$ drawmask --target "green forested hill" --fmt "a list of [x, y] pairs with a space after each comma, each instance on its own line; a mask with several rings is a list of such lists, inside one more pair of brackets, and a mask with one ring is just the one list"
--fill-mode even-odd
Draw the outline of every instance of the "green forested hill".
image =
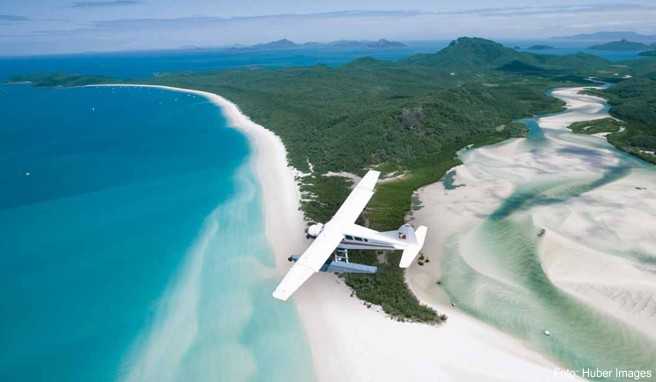
[[[360, 173], [372, 165], [384, 165], [390, 168], [410, 168], [425, 165], [447, 148], [466, 145], [473, 137], [490, 136], [505, 137], [508, 131], [497, 127], [509, 124], [514, 119], [540, 112], [553, 111], [559, 107], [559, 102], [545, 95], [545, 90], [573, 77], [563, 77], [562, 73], [572, 74], [586, 66], [590, 68], [584, 75], [606, 76], [610, 72], [608, 62], [590, 55], [563, 56], [542, 56], [517, 52], [492, 41], [475, 38], [461, 38], [436, 54], [414, 56], [398, 62], [382, 61], [365, 58], [337, 68], [324, 67], [225, 71], [216, 73], [166, 76], [158, 78], [154, 82], [217, 92], [234, 101], [255, 120], [279, 134], [288, 147], [291, 163], [299, 169], [308, 170], [308, 159], [319, 172], [347, 170]], [[528, 66], [537, 76], [526, 76], [524, 72]], [[451, 72], [456, 68], [467, 68], [470, 72]]]
[[467, 71], [475, 70], [477, 71], [496, 68], [515, 60], [520, 61], [532, 61], [535, 56], [529, 53], [522, 53], [510, 48], [506, 47], [499, 43], [480, 38], [475, 38], [463, 37], [451, 42], [447, 47], [436, 53], [432, 54], [421, 54], [412, 56], [405, 60], [406, 63], [427, 66], [433, 66], [444, 70]]
[[517, 118], [541, 111], [557, 109], [558, 103], [543, 93], [549, 83], [538, 78], [527, 82], [490, 73], [475, 79], [459, 78], [410, 70], [401, 66], [375, 63], [364, 65], [358, 63], [337, 69], [321, 67], [294, 70], [249, 72], [236, 71], [204, 76], [180, 76], [158, 79], [160, 83], [211, 91], [221, 94], [234, 101], [252, 118], [280, 135], [288, 146], [290, 158], [293, 165], [306, 171], [308, 159], [319, 172], [347, 170], [361, 173], [365, 167], [383, 164], [395, 167], [411, 167], [427, 163], [445, 147], [455, 144], [465, 145], [468, 139], [484, 134], [498, 135], [497, 127]]
[[448, 47], [434, 54], [421, 54], [409, 57], [405, 62], [412, 64], [436, 68], [444, 71], [461, 72], [478, 72], [498, 69], [525, 74], [524, 70], [512, 70], [516, 68], [529, 69], [531, 75], [540, 73], [551, 76], [559, 74], [564, 75], [589, 75], [593, 72], [604, 77], [610, 74], [610, 63], [600, 57], [583, 53], [579, 53], [571, 55], [541, 55], [517, 51], [492, 41], [480, 38], [470, 38], [464, 37], [453, 41]]
[[652, 163], [656, 163], [656, 103], [656, 58], [647, 57], [642, 59], [623, 62], [619, 65], [626, 68], [630, 74], [605, 90], [591, 92], [608, 100], [610, 107], [610, 114], [621, 121], [622, 129], [607, 136], [609, 142], [621, 149]]
[[656, 71], [646, 75], [632, 78], [618, 83], [601, 94], [608, 99], [611, 106], [610, 113], [626, 123], [626, 128], [623, 132], [614, 133], [608, 136], [609, 142], [624, 150], [651, 162], [656, 163], [656, 116]]
[[602, 44], [592, 46], [588, 49], [598, 50], [615, 51], [642, 51], [650, 49], [649, 45], [638, 42], [634, 42], [623, 39], [619, 41], [614, 41]]

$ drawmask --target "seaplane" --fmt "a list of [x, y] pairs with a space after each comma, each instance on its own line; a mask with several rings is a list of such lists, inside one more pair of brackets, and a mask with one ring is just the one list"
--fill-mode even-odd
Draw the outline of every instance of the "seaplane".
[[362, 273], [369, 274], [376, 273], [377, 267], [363, 264], [351, 263], [348, 257], [348, 250], [403, 251], [399, 266], [404, 269], [410, 266], [422, 248], [427, 234], [426, 226], [420, 226], [415, 230], [410, 224], [405, 224], [393, 231], [380, 232], [355, 223], [373, 195], [375, 187], [381, 172], [370, 170], [359, 182], [346, 199], [332, 218], [324, 224], [319, 223], [309, 226], [306, 230], [306, 238], [314, 240], [301, 256], [290, 256], [289, 260], [294, 263], [288, 272], [273, 292], [273, 297], [285, 301], [311, 277], [315, 272], [354, 273]]

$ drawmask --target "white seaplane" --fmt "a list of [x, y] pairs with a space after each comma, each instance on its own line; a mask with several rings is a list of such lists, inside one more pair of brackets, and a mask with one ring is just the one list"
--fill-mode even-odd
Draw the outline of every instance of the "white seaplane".
[[374, 188], [380, 175], [379, 171], [369, 171], [356, 186], [333, 217], [327, 223], [311, 225], [306, 231], [306, 237], [315, 239], [301, 256], [292, 256], [288, 259], [295, 262], [273, 293], [273, 297], [282, 300], [286, 300], [305, 282], [316, 272], [361, 273], [373, 273], [377, 272], [377, 267], [348, 262], [348, 249], [367, 250], [384, 250], [388, 251], [399, 250], [403, 251], [399, 266], [406, 269], [414, 260], [423, 246], [427, 232], [426, 226], [420, 226], [416, 231], [408, 224], [402, 225], [398, 230], [383, 232], [379, 232], [354, 223], [369, 202], [374, 193]]

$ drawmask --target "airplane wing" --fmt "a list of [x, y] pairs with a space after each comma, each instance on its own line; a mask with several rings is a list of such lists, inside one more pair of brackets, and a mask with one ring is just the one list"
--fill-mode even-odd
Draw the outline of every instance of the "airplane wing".
[[380, 173], [376, 171], [369, 171], [352, 191], [332, 219], [325, 225], [323, 230], [284, 277], [273, 293], [273, 297], [285, 301], [306, 281], [316, 272], [318, 272], [343, 239], [345, 229], [354, 223], [373, 195], [373, 190], [378, 179]]
[[369, 202], [374, 193], [374, 189], [381, 172], [370, 170], [360, 181], [347, 198], [331, 220], [332, 221], [337, 221], [341, 224], [346, 225], [353, 224]]
[[324, 230], [312, 243], [299, 259], [288, 272], [273, 293], [274, 297], [281, 300], [287, 300], [313, 273], [318, 272], [342, 240], [344, 235], [338, 230], [327, 232]]

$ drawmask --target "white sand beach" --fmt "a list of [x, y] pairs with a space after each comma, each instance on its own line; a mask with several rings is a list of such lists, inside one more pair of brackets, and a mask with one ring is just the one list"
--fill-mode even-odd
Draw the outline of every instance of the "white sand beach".
[[[566, 128], [574, 122], [608, 117], [602, 99], [580, 93], [584, 88], [557, 89], [553, 94], [567, 102], [568, 112], [542, 118], [538, 121], [548, 140], [537, 149], [524, 139], [517, 139], [465, 152], [462, 156], [463, 164], [454, 168], [454, 189], [447, 189], [441, 182], [424, 187], [417, 193], [423, 207], [413, 213], [415, 223], [429, 226], [429, 233], [423, 253], [432, 260], [423, 266], [413, 265], [407, 273], [408, 283], [419, 298], [440, 310], [448, 309], [448, 296], [435, 282], [445, 276], [439, 264], [450, 248], [456, 248], [466, 264], [480, 274], [515, 288], [517, 280], [485, 256], [479, 256], [483, 251], [476, 228], [519, 187], [529, 187], [533, 184], [552, 184], [544, 196], [559, 195], [602, 179], [608, 170], [618, 165], [625, 155], [614, 150], [603, 138], [570, 134]], [[649, 336], [653, 336], [656, 323], [656, 279], [653, 265], [637, 261], [637, 257], [656, 254], [656, 172], [651, 169], [632, 168], [621, 177], [560, 203], [540, 205], [518, 213], [517, 221], [524, 221], [542, 230], [537, 248], [542, 269], [552, 283], [591, 308], [611, 316]]]
[[[571, 376], [560, 373], [557, 365], [536, 352], [530, 350], [519, 341], [459, 312], [440, 305], [439, 310], [449, 315], [448, 323], [436, 326], [411, 323], [401, 323], [388, 318], [379, 307], [368, 308], [351, 295], [350, 289], [334, 275], [319, 273], [312, 277], [293, 297], [310, 346], [316, 379], [320, 381], [423, 381], [430, 380], [451, 381], [476, 380], [495, 381], [548, 381], [575, 380]], [[289, 268], [288, 255], [302, 253], [309, 243], [303, 236], [305, 224], [299, 205], [299, 191], [294, 177], [297, 172], [287, 164], [285, 147], [279, 137], [242, 114], [236, 105], [215, 94], [194, 90], [157, 86], [168, 90], [188, 92], [202, 96], [221, 107], [230, 124], [244, 132], [251, 142], [253, 151], [252, 165], [261, 184], [267, 236], [276, 257], [277, 278], [281, 278]], [[441, 229], [436, 229], [428, 236], [433, 245], [439, 241]], [[430, 298], [418, 288], [419, 297], [428, 302]]]

